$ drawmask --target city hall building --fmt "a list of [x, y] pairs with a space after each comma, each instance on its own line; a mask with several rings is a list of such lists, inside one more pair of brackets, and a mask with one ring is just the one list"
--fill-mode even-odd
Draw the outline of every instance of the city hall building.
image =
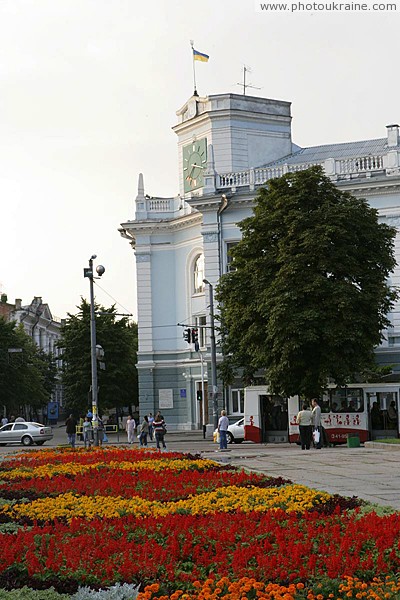
[[[214, 290], [221, 276], [232, 268], [229, 249], [240, 240], [239, 222], [251, 215], [257, 190], [271, 179], [315, 165], [322, 165], [325, 172], [339, 188], [366, 199], [378, 211], [381, 220], [391, 226], [400, 228], [400, 150], [398, 125], [382, 126], [383, 138], [302, 148], [293, 143], [291, 129], [291, 106], [289, 102], [229, 93], [205, 97], [193, 96], [177, 112], [177, 122], [174, 128], [178, 145], [179, 194], [174, 198], [152, 197], [146, 193], [144, 178], [140, 175], [134, 213], [121, 225], [120, 233], [132, 246], [136, 260], [139, 343], [138, 361], [140, 410], [141, 415], [161, 409], [171, 429], [190, 430], [200, 428], [203, 423], [213, 423], [215, 412], [212, 395], [218, 399], [218, 409], [225, 407], [232, 422], [243, 416], [243, 386], [240, 382], [225, 389], [218, 379], [217, 390], [212, 386], [210, 332], [210, 289], [209, 282]], [[378, 362], [395, 365], [400, 372], [400, 321], [398, 304], [390, 316], [391, 326], [377, 352]], [[183, 339], [184, 328], [198, 328], [198, 350]], [[391, 285], [399, 285], [399, 271], [397, 267], [391, 278]], [[396, 252], [400, 257], [399, 236], [396, 237]], [[217, 336], [216, 363], [220, 359]]]

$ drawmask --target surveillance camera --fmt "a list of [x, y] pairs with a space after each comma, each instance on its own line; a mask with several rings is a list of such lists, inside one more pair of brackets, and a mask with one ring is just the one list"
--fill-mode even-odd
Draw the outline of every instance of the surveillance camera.
[[92, 260], [96, 259], [97, 255], [93, 254], [91, 257], [91, 261]]
[[105, 267], [102, 265], [98, 265], [96, 268], [96, 270], [97, 274], [101, 277], [103, 275], [105, 271]]

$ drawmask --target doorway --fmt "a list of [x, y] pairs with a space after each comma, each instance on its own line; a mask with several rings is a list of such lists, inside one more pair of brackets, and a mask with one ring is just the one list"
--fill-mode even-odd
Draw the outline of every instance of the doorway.
[[280, 443], [288, 441], [288, 404], [287, 399], [277, 395], [259, 395], [260, 407], [261, 441], [263, 443]]
[[384, 438], [399, 438], [399, 418], [398, 393], [393, 391], [378, 391], [367, 393], [368, 411], [368, 417], [370, 436], [370, 440], [378, 440]]

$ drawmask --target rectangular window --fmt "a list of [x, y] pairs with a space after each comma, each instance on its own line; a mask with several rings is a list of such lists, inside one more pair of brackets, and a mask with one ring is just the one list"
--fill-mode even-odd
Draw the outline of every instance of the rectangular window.
[[231, 389], [230, 406], [230, 414], [244, 414], [244, 389]]
[[400, 337], [398, 336], [392, 336], [388, 338], [388, 345], [391, 346], [400, 345]]
[[330, 400], [330, 407], [332, 412], [364, 412], [364, 407], [363, 390], [360, 388], [336, 388], [338, 389], [329, 390]]
[[234, 264], [234, 260], [232, 256], [230, 251], [239, 243], [237, 242], [228, 242], [226, 245], [226, 272], [231, 272], [236, 270]]

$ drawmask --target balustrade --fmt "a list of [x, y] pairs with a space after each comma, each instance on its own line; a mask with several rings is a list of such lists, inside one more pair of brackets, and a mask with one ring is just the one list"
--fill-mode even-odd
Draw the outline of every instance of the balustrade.
[[337, 160], [336, 163], [336, 174], [350, 174], [362, 172], [368, 172], [375, 171], [383, 169], [383, 156], [364, 156], [366, 157], [361, 157]]
[[171, 209], [171, 199], [149, 198], [151, 199], [147, 199], [147, 211], [150, 212], [169, 212]]

